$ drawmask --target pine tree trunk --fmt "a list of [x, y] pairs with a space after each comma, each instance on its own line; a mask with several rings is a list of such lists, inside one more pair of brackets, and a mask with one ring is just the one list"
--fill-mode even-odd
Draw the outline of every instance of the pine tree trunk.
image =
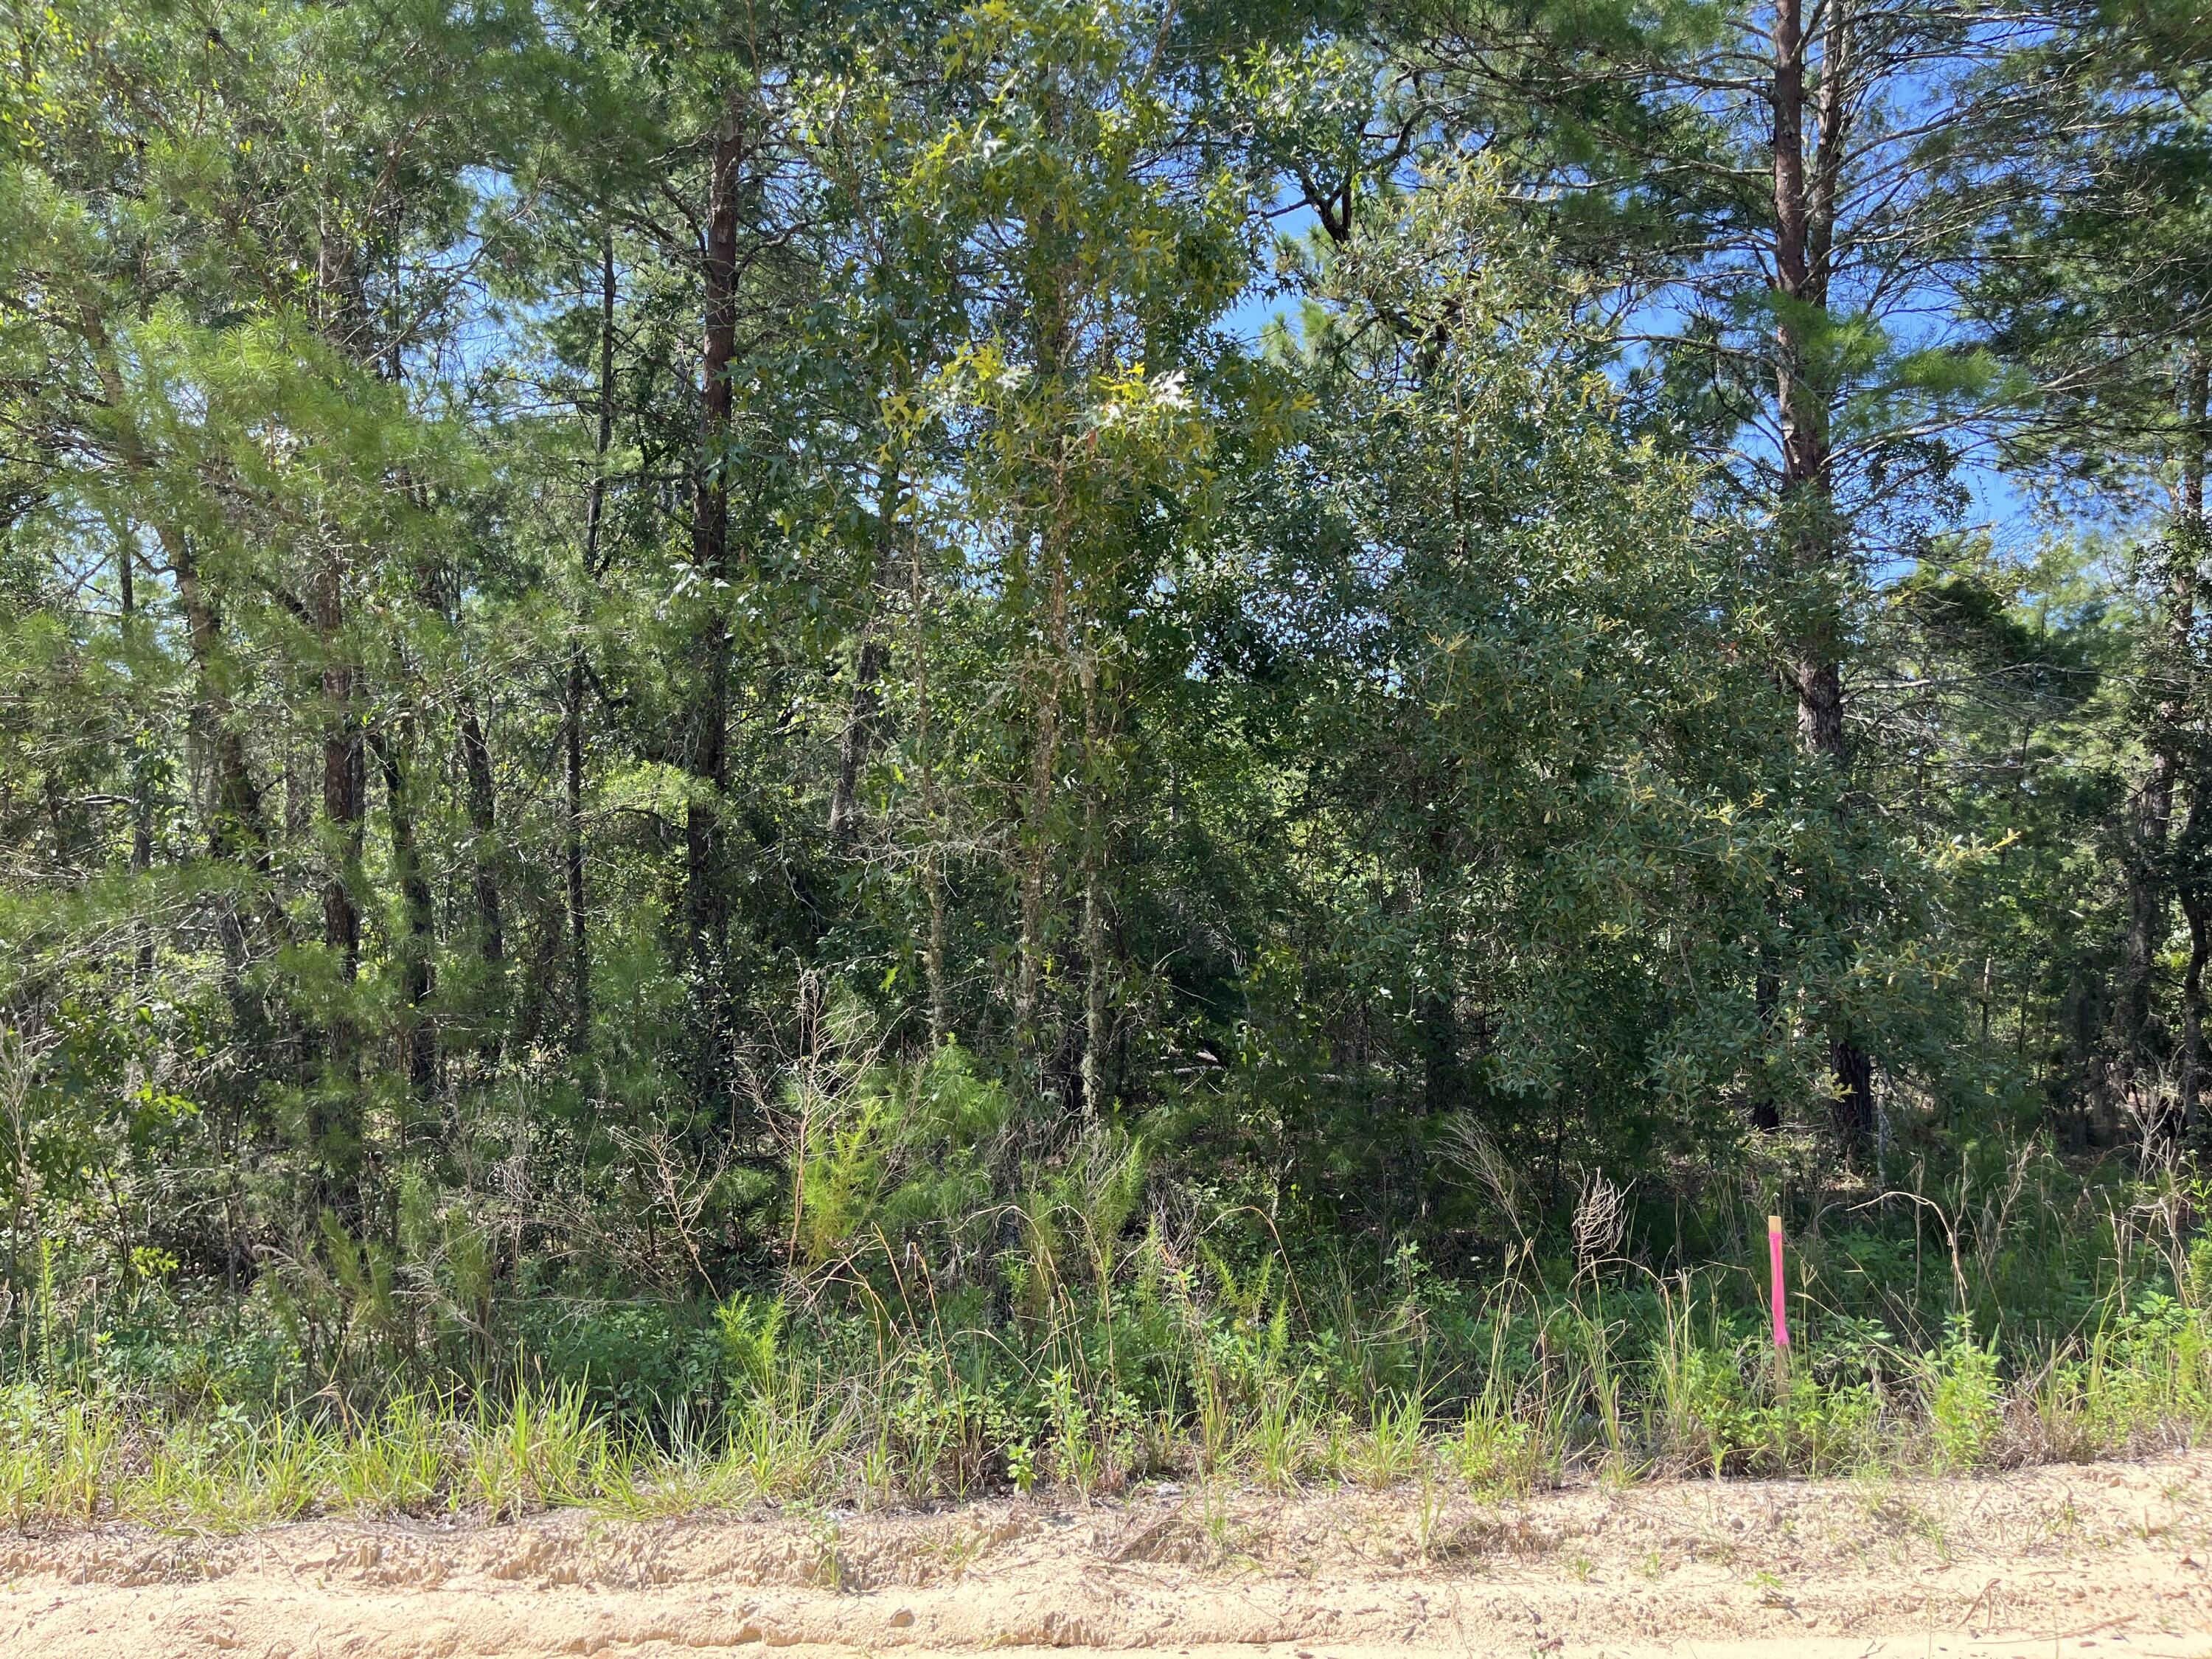
[[[349, 1231], [357, 1231], [365, 1211], [366, 1124], [361, 1096], [360, 1039], [350, 1006], [361, 966], [362, 916], [357, 899], [367, 791], [365, 742], [344, 606], [349, 564], [342, 540], [327, 532], [308, 575], [308, 611], [320, 658], [322, 809], [325, 868], [321, 895], [324, 943], [337, 967], [337, 1003], [325, 1031], [324, 1072], [308, 1122], [317, 1206], [331, 1211]], [[338, 230], [327, 204], [318, 240], [315, 295], [319, 330], [339, 353], [356, 363], [374, 359], [362, 314], [354, 248]]]
[[1085, 784], [1083, 841], [1083, 949], [1085, 962], [1085, 1024], [1080, 1078], [1083, 1110], [1086, 1117], [1096, 1119], [1108, 1105], [1107, 1062], [1111, 1043], [1110, 993], [1112, 978], [1105, 875], [1108, 846], [1106, 754], [1101, 688], [1096, 657], [1087, 651], [1078, 660], [1084, 717]]
[[[130, 868], [134, 875], [143, 877], [151, 866], [153, 799], [146, 769], [151, 745], [143, 726], [139, 725], [134, 711], [133, 723], [138, 737], [138, 754], [134, 757], [131, 770], [131, 837]], [[118, 538], [117, 565], [122, 635], [126, 653], [134, 659], [145, 642], [137, 611], [135, 579], [136, 531], [125, 524]], [[151, 977], [157, 953], [152, 922], [143, 917], [137, 925], [140, 938], [137, 951], [137, 973], [142, 981]]]
[[727, 806], [731, 649], [726, 604], [732, 574], [728, 484], [733, 392], [729, 375], [735, 349], [738, 198], [744, 154], [742, 129], [733, 101], [716, 132], [710, 161], [702, 313], [701, 432], [692, 517], [693, 562], [702, 587], [707, 617], [695, 642], [694, 681], [688, 724], [687, 763], [693, 781], [685, 816], [685, 957], [691, 983], [694, 1087], [702, 1102], [720, 1102], [729, 1084], [728, 991], [726, 984], [728, 921], [724, 823]]
[[2200, 782], [2182, 837], [2182, 861], [2189, 872], [2179, 884], [2179, 896], [2188, 929], [2190, 950], [2182, 980], [2182, 1042], [2174, 1102], [2156, 1127], [2156, 1139], [2165, 1145], [2177, 1145], [2195, 1132], [2199, 1119], [2198, 1104], [2203, 1085], [2205, 1000], [2204, 975], [2209, 954], [2212, 954], [2212, 883], [2203, 878], [2193, 867], [2206, 856], [2205, 841], [2212, 836], [2212, 823], [2207, 820], [2207, 791]]
[[1016, 1002], [1017, 1043], [1032, 1065], [1041, 1063], [1043, 1049], [1041, 1020], [1047, 938], [1046, 896], [1053, 841], [1051, 815], [1060, 750], [1060, 714], [1066, 645], [1067, 571], [1055, 532], [1048, 529], [1044, 539], [1048, 587], [1043, 661], [1031, 665], [1030, 692], [1033, 713], [1020, 895], [1020, 933]]
[[[2157, 977], [2156, 958], [2168, 933], [2172, 892], [2167, 862], [2172, 817], [2175, 763], [2171, 728], [2154, 714], [2151, 735], [2152, 751], [2132, 801], [2124, 871], [2128, 908], [2120, 984], [2114, 1011], [2116, 1030], [2111, 1086], [2117, 1102], [2125, 1102], [2140, 1093], [2155, 1066], [2152, 1012]], [[2172, 704], [2168, 697], [2160, 702], [2160, 714]]]
[[2212, 904], [2212, 872], [2199, 867], [2206, 860], [2206, 779], [2195, 779], [2190, 812], [2177, 845], [2171, 845], [2174, 796], [2183, 769], [2185, 729], [2195, 704], [2195, 592], [2197, 567], [2206, 546], [2204, 489], [2207, 458], [2208, 361], [2204, 352], [2192, 346], [2185, 362], [2178, 401], [2183, 427], [2172, 532], [2168, 539], [2162, 682], [2149, 732], [2150, 763], [2136, 804], [2136, 846], [2128, 864], [2130, 909], [2120, 1015], [2118, 1089], [2140, 1092], [2152, 1064], [2151, 1012], [2156, 956], [2166, 939], [2169, 896], [2179, 898], [2189, 927], [2191, 950], [2183, 983], [2183, 1044], [2177, 1097], [2148, 1102], [2152, 1140], [2173, 1145], [2193, 1118], [2200, 1084], [2205, 931]]
[[585, 749], [583, 726], [586, 680], [583, 636], [588, 620], [589, 596], [598, 579], [601, 564], [608, 464], [613, 434], [614, 384], [614, 329], [617, 282], [611, 234], [602, 241], [601, 304], [594, 466], [586, 506], [583, 595], [580, 599], [577, 636], [569, 655], [564, 711], [566, 897], [570, 939], [571, 1050], [581, 1053], [591, 1046], [591, 957], [587, 915], [583, 816]]
[[[205, 587], [188, 538], [157, 529], [177, 592], [194, 685], [189, 725], [207, 755], [211, 787], [207, 818], [207, 846], [211, 859], [245, 868], [264, 878], [270, 869], [269, 831], [263, 802], [227, 693], [221, 620]], [[220, 906], [217, 926], [222, 962], [222, 981], [235, 1032], [253, 1070], [277, 1071], [276, 1030], [264, 1000], [252, 988], [248, 975], [254, 947], [248, 913], [233, 898]], [[273, 904], [268, 909], [281, 926], [283, 912]]]
[[347, 659], [343, 603], [344, 560], [339, 550], [331, 546], [319, 554], [312, 584], [310, 610], [320, 649], [322, 809], [325, 866], [321, 890], [323, 939], [337, 968], [337, 1001], [325, 1030], [324, 1073], [310, 1121], [311, 1148], [316, 1168], [314, 1203], [334, 1212], [350, 1232], [362, 1215], [364, 1154], [358, 1030], [349, 1005], [361, 970], [362, 917], [356, 896], [365, 818], [366, 760], [354, 671]]
[[459, 745], [465, 782], [465, 806], [471, 827], [471, 888], [476, 912], [477, 951], [483, 975], [486, 1018], [477, 1048], [487, 1066], [495, 1064], [501, 1052], [507, 1012], [506, 945], [496, 833], [496, 793], [489, 744], [472, 697], [462, 698], [459, 726]]
[[417, 846], [412, 775], [415, 757], [415, 728], [412, 715], [402, 715], [394, 732], [380, 736], [376, 745], [385, 787], [393, 872], [400, 889], [403, 924], [398, 945], [401, 985], [400, 1042], [411, 1111], [402, 1141], [420, 1148], [438, 1141], [436, 1033], [428, 1014], [434, 957], [433, 897]]
[[929, 654], [926, 629], [926, 587], [921, 539], [908, 538], [908, 617], [915, 704], [915, 744], [927, 843], [919, 864], [929, 915], [923, 958], [932, 1050], [945, 1043], [951, 1032], [945, 973], [947, 920], [943, 833], [933, 750], [933, 738]]
[[[1802, 0], [1778, 0], [1772, 25], [1773, 197], [1776, 282], [1784, 304], [1776, 328], [1776, 392], [1782, 442], [1779, 518], [1794, 566], [1808, 590], [1807, 615], [1790, 665], [1802, 747], [1843, 769], [1848, 762], [1839, 617], [1831, 592], [1838, 555], [1828, 427], [1830, 392], [1812, 382], [1801, 307], [1825, 312], [1844, 107], [1844, 81], [1849, 36], [1844, 0], [1828, 0], [1821, 87], [1815, 105], [1816, 160], [1808, 173], [1806, 152], [1808, 41], [1802, 31]], [[1870, 1060], [1845, 1026], [1831, 1042], [1837, 1133], [1848, 1143], [1862, 1143], [1872, 1134], [1875, 1120]], [[1836, 925], [1848, 934], [1850, 916], [1838, 895]]]

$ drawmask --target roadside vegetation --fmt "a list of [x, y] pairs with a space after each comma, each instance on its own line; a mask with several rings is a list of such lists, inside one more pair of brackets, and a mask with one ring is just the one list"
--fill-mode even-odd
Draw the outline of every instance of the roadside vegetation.
[[[759, 1504], [899, 1506], [1031, 1492], [1063, 1502], [1108, 1498], [1142, 1483], [1279, 1488], [1348, 1483], [1505, 1501], [1568, 1481], [1973, 1471], [2190, 1447], [2212, 1429], [2212, 1243], [2176, 1225], [2200, 1200], [2174, 1178], [2085, 1183], [2035, 1148], [1887, 1202], [1841, 1189], [1792, 1229], [1790, 1274], [1794, 1346], [1778, 1354], [1762, 1297], [1764, 1216], [1724, 1196], [1680, 1216], [1687, 1269], [1625, 1256], [1636, 1193], [1593, 1176], [1554, 1251], [1525, 1236], [1489, 1275], [1446, 1279], [1407, 1246], [1379, 1267], [1332, 1249], [1286, 1249], [1263, 1212], [1226, 1209], [1189, 1232], [1133, 1215], [1142, 1148], [1102, 1135], [1074, 1184], [1060, 1179], [1000, 1208], [944, 1212], [941, 1170], [976, 1148], [947, 1144], [908, 1094], [899, 1130], [873, 1129], [919, 1157], [902, 1171], [854, 1170], [854, 1142], [806, 1171], [842, 1209], [811, 1235], [813, 1265], [775, 1290], [672, 1301], [580, 1297], [535, 1262], [540, 1291], [501, 1291], [485, 1277], [505, 1241], [451, 1214], [404, 1212], [399, 1249], [361, 1251], [333, 1235], [325, 1259], [268, 1273], [244, 1299], [148, 1283], [108, 1300], [46, 1282], [15, 1321], [0, 1401], [0, 1502], [22, 1527], [110, 1519], [236, 1528], [317, 1514], [455, 1513], [498, 1520], [564, 1504], [635, 1516]], [[1462, 1170], [1512, 1231], [1520, 1199], [1492, 1156], [1477, 1146]], [[950, 1050], [921, 1084], [967, 1095], [975, 1087]]]
[[[2212, 1290], [2205, 975], [2212, 967], [2211, 42], [2185, 6], [1910, 0], [55, 0], [0, 5], [0, 1494], [15, 1521], [245, 1525], [310, 1513], [929, 1503], [985, 1493], [1342, 1482], [1512, 1495], [1562, 1480], [1983, 1468], [2190, 1443], [2206, 1427]], [[1794, 1346], [1769, 1341], [1766, 1216], [1787, 1235]]]

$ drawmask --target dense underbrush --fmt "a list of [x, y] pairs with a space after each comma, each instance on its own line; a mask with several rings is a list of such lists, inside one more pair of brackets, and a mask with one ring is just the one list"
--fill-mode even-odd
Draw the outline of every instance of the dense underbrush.
[[[1279, 1194], [1225, 1191], [1148, 1154], [1142, 1133], [1104, 1124], [1049, 1144], [1026, 1136], [1005, 1094], [949, 1048], [921, 1067], [871, 1071], [794, 1101], [790, 1183], [745, 1229], [779, 1242], [769, 1264], [746, 1271], [702, 1233], [663, 1241], [665, 1276], [613, 1268], [646, 1257], [621, 1233], [579, 1237], [403, 1170], [387, 1226], [351, 1231], [331, 1215], [235, 1285], [191, 1275], [143, 1250], [119, 1257], [88, 1231], [19, 1231], [17, 1281], [0, 1324], [0, 1505], [18, 1525], [113, 1516], [241, 1526], [321, 1512], [460, 1512], [498, 1517], [560, 1504], [641, 1514], [775, 1502], [894, 1504], [1052, 1487], [1086, 1498], [1147, 1481], [1450, 1486], [1505, 1498], [1569, 1480], [1950, 1471], [2183, 1446], [2212, 1428], [2212, 1240], [2197, 1228], [2207, 1194], [2186, 1160], [2069, 1165], [2045, 1143], [1966, 1148], [1848, 1180], [1809, 1178], [1776, 1138], [1730, 1182], [1672, 1192], [1589, 1171], [1551, 1204], [1472, 1130], [1445, 1144], [1469, 1221], [1447, 1267], [1407, 1239], [1379, 1260]], [[1788, 1214], [1790, 1349], [1775, 1349], [1766, 1299], [1765, 1212]]]

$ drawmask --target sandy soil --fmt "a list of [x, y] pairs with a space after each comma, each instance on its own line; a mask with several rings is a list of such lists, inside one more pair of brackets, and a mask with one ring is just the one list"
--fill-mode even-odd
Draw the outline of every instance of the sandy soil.
[[1150, 1649], [1195, 1658], [1356, 1659], [1381, 1655], [1683, 1656], [1683, 1659], [2212, 1658], [2212, 1457], [2192, 1456], [1954, 1481], [1686, 1484], [1573, 1490], [1500, 1506], [1423, 1492], [1204, 1494], [1158, 1488], [1113, 1504], [984, 1503], [930, 1513], [788, 1515], [626, 1523], [569, 1512], [498, 1527], [321, 1521], [238, 1537], [190, 1537], [123, 1528], [0, 1543], [0, 1653], [61, 1659], [204, 1656], [501, 1658], [544, 1655], [659, 1656], [759, 1645], [822, 1654], [933, 1655], [1053, 1648]]

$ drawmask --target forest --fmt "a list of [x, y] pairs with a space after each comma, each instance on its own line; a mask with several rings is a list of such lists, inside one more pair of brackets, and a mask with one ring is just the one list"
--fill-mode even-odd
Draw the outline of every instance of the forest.
[[[0, 97], [0, 1491], [12, 1515], [309, 1510], [1117, 1487], [1170, 1470], [1387, 1482], [1431, 1465], [1517, 1490], [1577, 1468], [1782, 1472], [2091, 1455], [2212, 1430], [2205, 975], [2212, 952], [2212, 611], [2204, 501], [2212, 358], [2212, 23], [2169, 0], [7, 0]], [[1793, 1347], [1771, 1348], [1767, 1216], [1782, 1218]]]

